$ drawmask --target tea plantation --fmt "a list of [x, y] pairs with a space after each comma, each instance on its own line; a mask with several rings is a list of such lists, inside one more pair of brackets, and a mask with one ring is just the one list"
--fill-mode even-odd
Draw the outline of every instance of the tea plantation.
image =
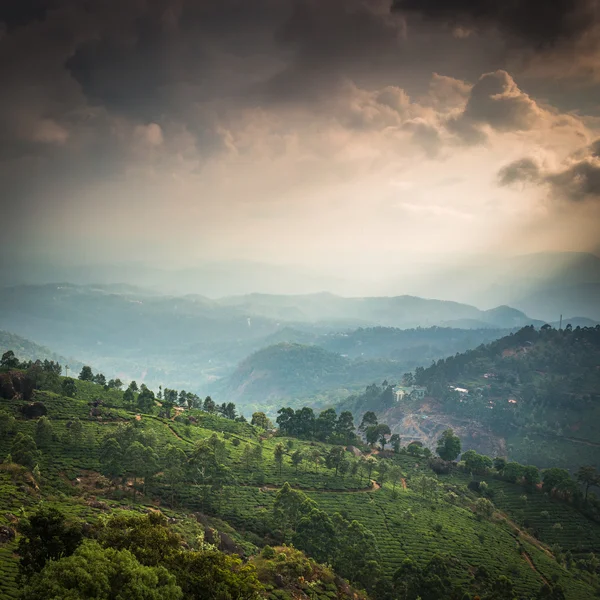
[[[382, 468], [382, 456], [374, 452], [370, 476], [365, 467], [336, 474], [327, 461], [332, 445], [282, 436], [245, 423], [197, 410], [178, 411], [167, 417], [158, 401], [147, 414], [125, 404], [122, 392], [79, 380], [74, 398], [47, 390], [36, 390], [33, 399], [51, 425], [51, 435], [44, 439], [39, 430], [39, 416], [28, 414], [29, 401], [0, 399], [1, 436], [0, 444], [0, 523], [17, 536], [0, 539], [0, 600], [19, 598], [17, 541], [19, 520], [43, 506], [59, 508], [66, 516], [92, 524], [109, 514], [130, 513], [144, 514], [158, 508], [171, 519], [173, 528], [192, 544], [206, 524], [228, 538], [233, 550], [249, 558], [267, 544], [280, 545], [284, 538], [276, 512], [280, 488], [287, 482], [333, 519], [336, 512], [349, 522], [356, 520], [373, 534], [383, 576], [389, 583], [407, 558], [423, 569], [437, 555], [445, 558], [453, 584], [465, 593], [461, 597], [536, 598], [544, 584], [550, 591], [558, 582], [568, 600], [581, 600], [597, 597], [599, 581], [594, 569], [585, 568], [592, 554], [600, 553], [600, 525], [563, 499], [496, 478], [492, 473], [476, 478], [487, 482], [487, 494], [495, 506], [485, 516], [475, 509], [482, 494], [468, 487], [472, 477], [455, 466], [449, 473], [435, 475], [425, 458], [412, 456], [405, 449], [385, 455], [385, 464], [399, 469], [400, 476], [393, 483]], [[113, 438], [130, 448], [133, 440], [141, 440], [160, 460], [153, 472], [142, 477], [143, 465], [109, 473], [106, 440]], [[20, 433], [38, 441], [35, 468], [16, 464], [15, 449]], [[493, 582], [504, 576], [512, 582], [512, 591], [506, 596], [489, 596]], [[205, 465], [190, 469], [207, 451], [219, 468], [220, 477], [206, 475]], [[291, 457], [298, 450], [304, 459], [292, 465]], [[180, 456], [177, 470], [169, 456]], [[346, 451], [351, 465], [358, 460]], [[371, 454], [370, 448], [362, 447], [363, 454]]]

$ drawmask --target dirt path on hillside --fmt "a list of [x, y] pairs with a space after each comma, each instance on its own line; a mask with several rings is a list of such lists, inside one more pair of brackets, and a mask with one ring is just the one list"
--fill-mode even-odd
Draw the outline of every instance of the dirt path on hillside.
[[538, 571], [533, 562], [531, 558], [527, 552], [523, 550], [522, 552], [522, 556], [526, 562], [527, 562], [530, 567], [541, 579], [546, 585], [550, 585], [549, 584], [545, 577]]
[[401, 479], [402, 488], [403, 490], [407, 490], [407, 488], [406, 479], [404, 478]]

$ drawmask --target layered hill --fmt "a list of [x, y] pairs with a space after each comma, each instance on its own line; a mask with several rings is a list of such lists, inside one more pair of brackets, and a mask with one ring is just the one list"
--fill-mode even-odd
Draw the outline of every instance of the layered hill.
[[[213, 300], [200, 296], [166, 296], [128, 285], [95, 285], [50, 284], [0, 288], [0, 327], [50, 347], [58, 354], [75, 357], [104, 371], [115, 373], [122, 379], [143, 380], [155, 386], [162, 384], [200, 391], [208, 383], [230, 375], [241, 361], [253, 352], [271, 344], [280, 335], [279, 341], [290, 341], [281, 333], [291, 328], [329, 350], [325, 333], [351, 330], [359, 326], [423, 327], [457, 323], [466, 328], [512, 328], [531, 321], [526, 315], [505, 307], [489, 311], [481, 311], [469, 305], [410, 297], [382, 298], [344, 298], [327, 294], [300, 296], [280, 296], [254, 295]], [[341, 348], [335, 352], [352, 354]]]

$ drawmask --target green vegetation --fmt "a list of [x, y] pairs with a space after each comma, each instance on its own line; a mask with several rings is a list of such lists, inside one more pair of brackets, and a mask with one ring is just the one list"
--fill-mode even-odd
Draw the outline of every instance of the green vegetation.
[[586, 454], [586, 461], [599, 467], [600, 429], [600, 372], [597, 367], [600, 362], [600, 326], [573, 329], [570, 325], [559, 331], [546, 325], [538, 330], [531, 326], [484, 346], [439, 361], [427, 369], [420, 368], [415, 371], [415, 382], [428, 388], [428, 395], [440, 402], [440, 410], [457, 417], [477, 420], [498, 434], [506, 437], [511, 455], [543, 467], [554, 466], [575, 467], [582, 462], [582, 453]]
[[[0, 574], [7, 583], [0, 592], [1, 600], [23, 597], [115, 598], [115, 582], [125, 579], [136, 597], [199, 598], [343, 598], [370, 596], [378, 600], [422, 597], [536, 598], [542, 593], [563, 594], [569, 600], [593, 598], [599, 586], [600, 527], [594, 490], [600, 480], [594, 469], [581, 468], [576, 480], [560, 469], [539, 470], [466, 451], [458, 464], [449, 461], [460, 451], [460, 441], [451, 430], [440, 436], [437, 457], [418, 443], [404, 446], [384, 429], [375, 414], [365, 414], [356, 433], [351, 415], [324, 410], [317, 416], [309, 409], [281, 409], [279, 431], [273, 433], [264, 415], [254, 415], [255, 426], [236, 416], [236, 407], [207, 400], [187, 402], [186, 394], [177, 410], [164, 407], [164, 392], [131, 384], [124, 390], [94, 382], [93, 378], [76, 380], [73, 398], [62, 394], [64, 378], [38, 385], [27, 401], [17, 395], [0, 400], [4, 433], [0, 438]], [[15, 382], [28, 371], [4, 370]]]

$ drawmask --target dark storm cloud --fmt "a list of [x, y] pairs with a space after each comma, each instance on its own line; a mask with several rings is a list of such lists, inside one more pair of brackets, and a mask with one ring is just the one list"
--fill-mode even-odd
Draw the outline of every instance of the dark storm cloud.
[[483, 74], [470, 91], [464, 110], [458, 115], [450, 117], [447, 122], [448, 129], [455, 134], [467, 145], [475, 145], [483, 143], [487, 140], [487, 134], [482, 127], [486, 126], [499, 132], [522, 131], [530, 130], [539, 124], [543, 113], [534, 101], [525, 93], [521, 91], [511, 76], [505, 70], [498, 70], [494, 72]]
[[397, 12], [416, 13], [429, 19], [463, 27], [467, 31], [472, 28], [497, 28], [513, 39], [539, 49], [543, 49], [564, 42], [575, 42], [597, 24], [600, 17], [600, 9], [597, 0], [403, 0], [394, 0], [393, 10]]
[[600, 161], [587, 158], [575, 163], [561, 171], [549, 174], [546, 177], [547, 182], [550, 183], [555, 193], [568, 200], [574, 202], [580, 202], [588, 199], [600, 201]]
[[517, 182], [535, 182], [539, 180], [540, 174], [540, 168], [536, 161], [528, 157], [526, 157], [515, 161], [504, 167], [499, 171], [498, 176], [499, 184], [503, 186], [510, 185]]
[[600, 138], [590, 145], [572, 155], [559, 169], [542, 169], [536, 160], [528, 157], [518, 160], [502, 168], [498, 174], [499, 185], [509, 185], [520, 182], [532, 183], [549, 186], [551, 193], [559, 199], [571, 202], [582, 202], [587, 200], [600, 201]]
[[47, 11], [57, 5], [57, 1], [47, 0], [3, 0], [0, 4], [0, 24], [4, 24], [5, 27], [9, 32], [16, 28], [25, 26], [34, 21], [41, 21], [46, 17]]

